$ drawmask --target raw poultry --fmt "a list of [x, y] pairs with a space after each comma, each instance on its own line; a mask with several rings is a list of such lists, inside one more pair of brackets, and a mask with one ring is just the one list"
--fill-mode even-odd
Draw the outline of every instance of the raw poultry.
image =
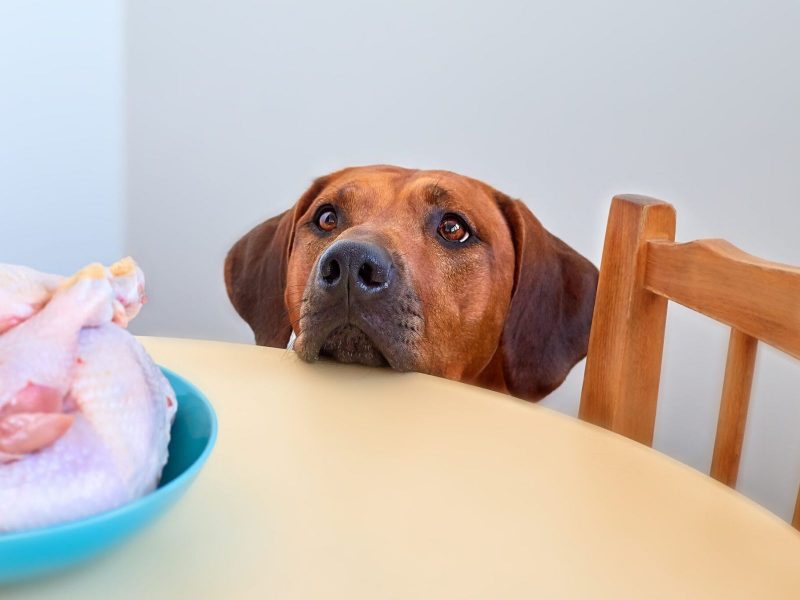
[[125, 326], [138, 312], [145, 300], [143, 273], [130, 258], [106, 268], [94, 263], [69, 278], [43, 274], [25, 267], [0, 265], [0, 532], [21, 530], [72, 520], [120, 506], [154, 489], [166, 462], [171, 425], [177, 409], [176, 396], [164, 376]]

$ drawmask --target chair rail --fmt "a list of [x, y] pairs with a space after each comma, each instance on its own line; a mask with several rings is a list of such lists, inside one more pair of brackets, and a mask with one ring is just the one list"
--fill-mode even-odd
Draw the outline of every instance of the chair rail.
[[745, 253], [725, 240], [711, 239], [680, 244], [667, 241], [657, 240], [648, 242], [645, 276], [646, 289], [706, 315], [777, 348], [800, 359], [800, 268], [767, 261]]

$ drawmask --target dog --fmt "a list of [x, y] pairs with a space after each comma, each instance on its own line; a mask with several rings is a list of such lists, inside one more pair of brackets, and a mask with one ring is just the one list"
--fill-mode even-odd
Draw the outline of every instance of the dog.
[[225, 259], [224, 276], [228, 295], [237, 313], [252, 327], [258, 345], [285, 348], [295, 334], [294, 349], [303, 360], [314, 361], [323, 355], [344, 362], [421, 372], [482, 386], [536, 402], [561, 384], [573, 366], [586, 355], [598, 276], [595, 265], [545, 229], [524, 204], [475, 179], [447, 171], [409, 169], [386, 165], [345, 168], [315, 180], [291, 209], [256, 226], [233, 246]]

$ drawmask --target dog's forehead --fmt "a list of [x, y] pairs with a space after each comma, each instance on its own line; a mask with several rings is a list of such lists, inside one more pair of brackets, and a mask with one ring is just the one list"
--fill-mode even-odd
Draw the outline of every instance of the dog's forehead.
[[320, 194], [322, 198], [336, 201], [347, 208], [357, 207], [360, 212], [380, 212], [388, 208], [416, 210], [427, 205], [447, 206], [455, 210], [471, 211], [497, 218], [501, 216], [493, 196], [494, 189], [480, 181], [448, 171], [430, 170], [416, 170], [391, 167], [359, 167], [344, 171], [331, 178]]

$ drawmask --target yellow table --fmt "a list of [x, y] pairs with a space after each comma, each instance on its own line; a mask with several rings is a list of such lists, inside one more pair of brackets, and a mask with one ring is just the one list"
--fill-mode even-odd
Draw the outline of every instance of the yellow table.
[[201, 341], [142, 338], [155, 360], [189, 378], [207, 393], [218, 411], [220, 430], [216, 450], [188, 495], [154, 526], [118, 550], [74, 572], [4, 591], [3, 598], [344, 598], [348, 599], [419, 598], [800, 598], [800, 535], [777, 517], [711, 479], [639, 444], [544, 408], [476, 388], [427, 376], [325, 363], [306, 365], [288, 351]]

